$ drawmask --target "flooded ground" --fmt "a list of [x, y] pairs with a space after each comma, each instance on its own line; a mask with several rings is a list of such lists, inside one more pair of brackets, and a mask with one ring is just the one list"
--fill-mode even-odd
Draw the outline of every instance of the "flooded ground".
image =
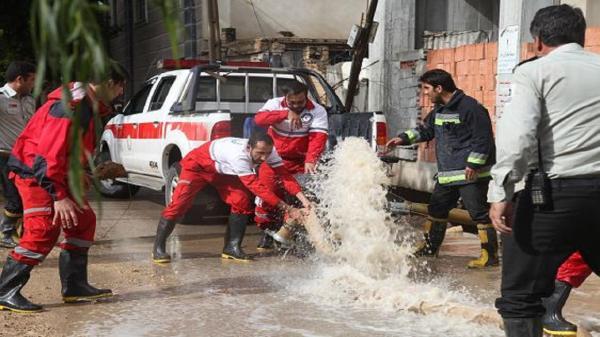
[[[224, 224], [178, 226], [168, 242], [168, 248], [173, 257], [173, 263], [159, 266], [151, 263], [150, 255], [158, 218], [163, 207], [161, 193], [144, 190], [132, 201], [105, 200], [98, 214], [97, 242], [90, 252], [90, 281], [98, 287], [111, 287], [117, 296], [103, 302], [69, 305], [61, 303], [56, 250], [32, 274], [31, 280], [23, 292], [33, 301], [44, 305], [46, 310], [40, 314], [24, 315], [0, 312], [0, 336], [262, 336], [322, 336], [503, 337], [493, 303], [499, 292], [500, 269], [466, 270], [466, 262], [479, 254], [479, 240], [473, 235], [449, 230], [439, 258], [430, 260], [414, 259], [410, 253], [420, 218], [392, 218], [386, 211], [386, 170], [364, 141], [355, 139], [339, 145], [333, 158], [323, 169], [324, 174], [313, 189], [320, 203], [306, 225], [313, 230], [309, 236], [317, 248], [317, 252], [303, 258], [288, 254], [259, 255], [255, 248], [259, 237], [256, 228], [249, 228], [245, 242], [245, 251], [256, 254], [256, 261], [249, 263], [222, 261], [220, 255], [223, 243]], [[575, 290], [567, 305], [566, 317], [596, 331], [594, 336], [600, 336], [600, 282], [595, 275], [579, 289]], [[0, 256], [3, 262], [8, 251], [2, 250]]]
[[[503, 336], [496, 326], [475, 324], [443, 313], [427, 315], [395, 308], [384, 298], [415, 290], [386, 288], [378, 300], [360, 302], [361, 296], [346, 289], [329, 288], [329, 295], [317, 286], [320, 282], [327, 284], [327, 262], [276, 256], [261, 257], [249, 264], [221, 261], [219, 255], [225, 226], [178, 226], [169, 245], [174, 255], [174, 262], [166, 267], [150, 263], [150, 252], [157, 219], [162, 207], [160, 194], [142, 190], [134, 201], [104, 201], [97, 233], [97, 243], [91, 250], [90, 278], [97, 286], [110, 287], [119, 295], [110, 300], [92, 304], [64, 305], [60, 299], [56, 249], [41, 266], [35, 269], [24, 292], [31, 300], [45, 305], [46, 311], [35, 315], [19, 315], [6, 312], [0, 312], [0, 336], [288, 336]], [[440, 290], [446, 285], [464, 292], [466, 296], [474, 298], [473, 307], [490, 310], [499, 288], [499, 267], [486, 271], [467, 271], [464, 267], [469, 258], [478, 255], [478, 240], [470, 234], [450, 233], [439, 258], [430, 262], [431, 273], [439, 277], [437, 285]], [[598, 319], [600, 311], [600, 281], [592, 275], [588, 282], [574, 292], [567, 306], [566, 316], [576, 321]], [[246, 249], [253, 253], [259, 236], [252, 227], [246, 240]], [[0, 253], [3, 262], [8, 251], [3, 249]], [[412, 293], [413, 298], [419, 298], [419, 294]]]

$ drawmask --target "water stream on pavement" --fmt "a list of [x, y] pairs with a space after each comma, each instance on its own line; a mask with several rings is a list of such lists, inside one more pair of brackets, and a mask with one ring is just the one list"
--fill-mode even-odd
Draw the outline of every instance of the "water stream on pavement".
[[[161, 267], [151, 266], [153, 274], [145, 286], [132, 290], [121, 290], [122, 294], [109, 304], [85, 307], [87, 320], [81, 322], [71, 336], [330, 336], [491, 337], [503, 335], [495, 320], [491, 302], [481, 303], [440, 275], [434, 276], [422, 261], [413, 259], [410, 254], [415, 235], [408, 225], [392, 218], [385, 210], [387, 177], [385, 167], [363, 139], [347, 139], [338, 146], [330, 161], [324, 166], [314, 190], [320, 201], [316, 214], [309, 222], [309, 227], [320, 229], [310, 236], [318, 250], [314, 255], [301, 260], [290, 257], [263, 257], [250, 264], [226, 263], [216, 258], [175, 259], [170, 265]], [[186, 250], [201, 250], [207, 247], [203, 246], [182, 246]]]

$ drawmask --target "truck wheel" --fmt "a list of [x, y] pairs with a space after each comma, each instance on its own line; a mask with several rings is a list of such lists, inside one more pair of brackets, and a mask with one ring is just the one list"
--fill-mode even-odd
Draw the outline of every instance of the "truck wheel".
[[[109, 198], [122, 199], [127, 199], [134, 196], [138, 192], [140, 187], [138, 186], [120, 182], [113, 179], [108, 179], [104, 180], [99, 180], [99, 192], [104, 196]], [[97, 165], [103, 162], [112, 160], [108, 151], [102, 151], [95, 159], [95, 164]]]
[[181, 167], [178, 161], [172, 164], [167, 173], [166, 183], [165, 188], [165, 205], [167, 205], [171, 202], [173, 194], [177, 185], [179, 181], [179, 175], [181, 171]]

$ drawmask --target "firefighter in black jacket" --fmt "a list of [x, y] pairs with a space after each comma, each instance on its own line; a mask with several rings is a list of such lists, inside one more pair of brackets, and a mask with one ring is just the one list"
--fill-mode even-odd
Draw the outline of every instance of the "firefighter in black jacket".
[[444, 238], [449, 211], [456, 206], [460, 196], [472, 219], [476, 222], [481, 243], [481, 254], [479, 258], [468, 263], [468, 268], [481, 268], [498, 265], [498, 246], [497, 235], [489, 218], [486, 197], [491, 167], [494, 163], [494, 144], [491, 121], [487, 110], [473, 98], [457, 88], [450, 74], [443, 70], [435, 69], [423, 74], [419, 80], [422, 93], [430, 98], [436, 106], [427, 116], [422, 124], [411, 130], [406, 131], [389, 141], [387, 145], [390, 149], [398, 145], [407, 145], [436, 139], [436, 153], [438, 169], [437, 180], [428, 208], [429, 217], [425, 225], [424, 241], [414, 255], [421, 256], [436, 256]]

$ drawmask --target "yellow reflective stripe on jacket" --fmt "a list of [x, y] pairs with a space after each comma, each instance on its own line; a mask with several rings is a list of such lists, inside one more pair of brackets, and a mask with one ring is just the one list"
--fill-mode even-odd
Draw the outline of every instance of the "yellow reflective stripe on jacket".
[[408, 137], [411, 144], [419, 139], [420, 135], [417, 130], [407, 130], [405, 133]]
[[458, 114], [436, 114], [434, 124], [439, 126], [445, 124], [451, 123], [452, 124], [460, 124], [460, 115]]
[[[438, 182], [441, 184], [448, 184], [456, 182], [466, 181], [466, 178], [464, 170], [456, 170], [452, 171], [438, 172]], [[478, 173], [478, 178], [483, 178], [492, 176], [491, 175], [489, 166], [483, 171]]]
[[435, 125], [442, 126], [440, 125], [449, 124], [461, 124], [460, 119], [440, 119], [436, 118], [435, 121]]
[[468, 157], [467, 162], [475, 164], [482, 165], [486, 163], [488, 156], [489, 155], [475, 152], [471, 152]]

